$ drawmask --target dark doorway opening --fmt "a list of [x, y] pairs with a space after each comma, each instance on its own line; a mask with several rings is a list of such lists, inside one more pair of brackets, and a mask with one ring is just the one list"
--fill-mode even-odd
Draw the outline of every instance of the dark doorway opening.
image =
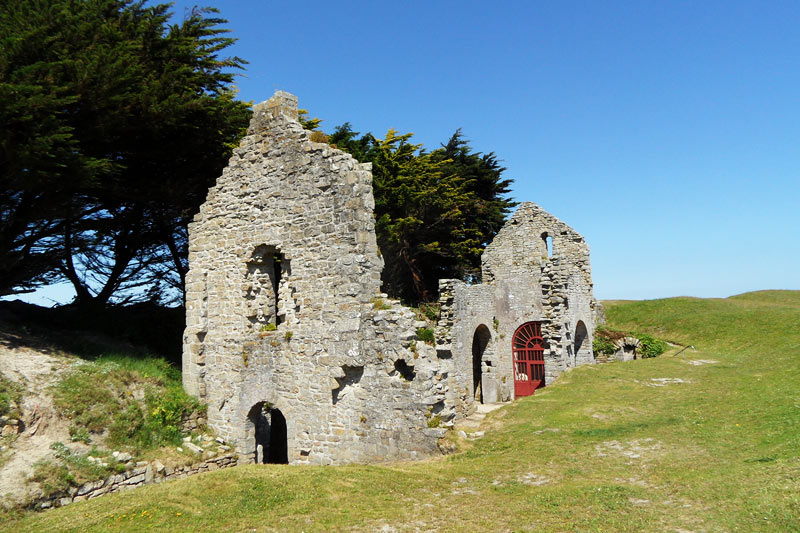
[[577, 361], [579, 357], [588, 355], [589, 346], [588, 343], [584, 347], [584, 342], [589, 334], [583, 321], [578, 321], [575, 332], [574, 345], [574, 355]]
[[254, 426], [255, 448], [255, 462], [265, 464], [288, 464], [288, 434], [286, 420], [281, 411], [273, 406], [268, 402], [260, 402], [252, 408], [248, 417]]
[[483, 403], [483, 397], [481, 384], [482, 380], [482, 371], [483, 357], [487, 347], [491, 339], [491, 334], [489, 330], [485, 325], [481, 324], [476, 329], [473, 336], [472, 349], [473, 385], [473, 398], [477, 401]]

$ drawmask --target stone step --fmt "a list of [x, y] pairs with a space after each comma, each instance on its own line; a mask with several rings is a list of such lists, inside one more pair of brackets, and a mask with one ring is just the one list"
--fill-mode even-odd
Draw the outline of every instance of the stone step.
[[477, 404], [476, 411], [467, 417], [459, 421], [454, 425], [454, 429], [459, 430], [473, 430], [479, 428], [482, 422], [488, 413], [508, 404], [506, 403], [495, 403], [491, 404]]

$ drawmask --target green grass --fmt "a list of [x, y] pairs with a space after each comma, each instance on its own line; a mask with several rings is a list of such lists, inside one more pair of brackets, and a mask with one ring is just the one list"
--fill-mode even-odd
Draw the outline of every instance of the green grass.
[[[93, 445], [89, 454], [76, 453], [62, 442], [53, 442], [54, 458], [42, 460], [33, 465], [33, 477], [45, 494], [50, 495], [87, 482], [102, 479], [113, 473], [124, 470], [126, 466], [111, 458], [111, 450], [125, 450], [137, 457], [144, 455], [161, 455], [162, 447], [181, 444], [184, 435], [180, 427], [183, 417], [203, 408], [196, 400], [188, 396], [182, 389], [180, 372], [163, 359], [150, 357], [142, 358], [122, 353], [98, 356], [92, 361], [76, 365], [51, 388], [54, 404], [59, 416], [70, 420], [69, 432], [71, 440]], [[89, 455], [102, 460], [103, 465], [90, 461]]]
[[298, 467], [263, 465], [225, 470], [68, 506], [54, 511], [5, 520], [0, 530], [140, 531], [271, 530], [306, 531], [355, 530], [372, 531], [389, 524], [399, 530], [488, 531], [503, 530], [582, 531], [796, 531], [800, 519], [800, 291], [768, 291], [719, 300], [684, 298], [607, 304], [610, 326], [623, 330], [642, 332], [695, 348], [675, 357], [668, 355], [650, 359], [577, 368], [543, 390], [490, 414], [485, 421], [486, 437], [462, 445], [463, 452], [442, 459], [380, 466]]
[[124, 355], [104, 355], [91, 362], [80, 364], [70, 371], [52, 390], [54, 403], [60, 415], [71, 420], [70, 432], [74, 440], [87, 440], [98, 434], [106, 434], [106, 443], [110, 446], [127, 449], [136, 453], [170, 444], [179, 444], [183, 436], [180, 430], [181, 418], [200, 408], [197, 401], [190, 397], [182, 390], [180, 372], [164, 360], [157, 358], [137, 358]]
[[16, 383], [4, 377], [0, 373], [0, 416], [8, 416], [13, 419], [20, 415], [19, 406], [22, 399], [22, 387]]
[[432, 345], [435, 343], [435, 339], [434, 330], [431, 328], [418, 328], [416, 331], [417, 339], [422, 341], [428, 344]]

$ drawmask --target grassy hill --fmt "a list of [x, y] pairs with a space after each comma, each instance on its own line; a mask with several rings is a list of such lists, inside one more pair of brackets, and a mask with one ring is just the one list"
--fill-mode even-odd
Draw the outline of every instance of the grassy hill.
[[606, 311], [612, 327], [650, 333], [678, 344], [695, 346], [676, 357], [677, 347], [659, 358], [576, 368], [545, 389], [488, 415], [483, 439], [460, 443], [463, 452], [444, 458], [415, 463], [317, 468], [264, 465], [221, 471], [17, 518], [7, 517], [0, 529], [9, 531], [58, 530], [92, 531], [153, 529], [158, 531], [261, 530], [404, 530], [685, 531], [791, 531], [800, 525], [800, 291], [765, 291], [721, 299], [677, 298], [638, 302], [609, 302]]

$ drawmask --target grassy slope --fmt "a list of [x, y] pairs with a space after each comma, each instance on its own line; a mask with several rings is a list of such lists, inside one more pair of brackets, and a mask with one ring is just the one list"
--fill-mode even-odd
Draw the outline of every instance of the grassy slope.
[[[328, 530], [337, 528], [375, 530], [387, 523], [399, 529], [486, 530], [706, 530], [795, 530], [800, 517], [800, 292], [768, 291], [719, 300], [682, 298], [609, 304], [608, 317], [612, 326], [649, 332], [672, 341], [697, 346], [677, 356], [579, 368], [546, 389], [489, 415], [487, 434], [465, 452], [439, 460], [384, 466], [308, 467], [256, 466], [222, 471], [73, 505], [0, 525], [9, 530], [243, 530]], [[680, 378], [687, 382], [657, 386], [656, 378]], [[714, 364], [691, 365], [692, 360], [716, 360]]]

